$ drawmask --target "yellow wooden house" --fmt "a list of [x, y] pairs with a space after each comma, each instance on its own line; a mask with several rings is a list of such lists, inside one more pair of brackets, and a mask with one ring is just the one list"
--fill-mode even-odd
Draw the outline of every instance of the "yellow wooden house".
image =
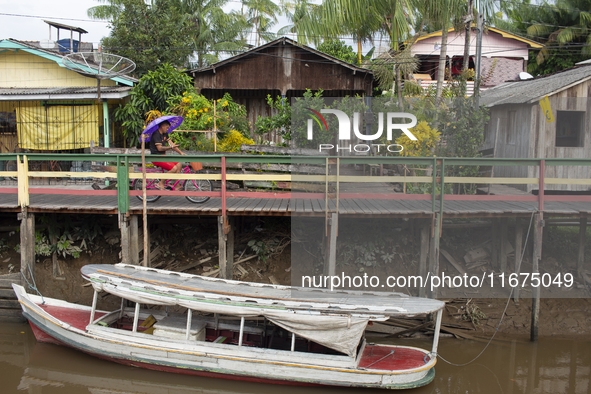
[[[64, 152], [79, 152], [92, 144], [107, 147], [117, 145], [122, 139], [120, 127], [114, 121], [113, 110], [128, 97], [136, 79], [126, 76], [102, 80], [100, 90], [100, 103], [98, 99], [97, 79], [90, 77], [86, 77], [66, 68], [62, 62], [63, 57], [70, 52], [58, 47], [52, 47], [45, 42], [27, 42], [10, 39], [0, 40], [0, 151], [4, 153], [18, 151], [45, 152], [49, 151]], [[83, 43], [78, 43], [81, 50], [87, 50], [82, 47]], [[93, 45], [87, 44], [91, 51]]]

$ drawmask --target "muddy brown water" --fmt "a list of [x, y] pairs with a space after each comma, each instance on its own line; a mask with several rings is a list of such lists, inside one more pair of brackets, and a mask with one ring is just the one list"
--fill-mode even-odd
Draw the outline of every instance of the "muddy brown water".
[[[204, 378], [144, 370], [101, 360], [69, 348], [36, 342], [28, 324], [0, 323], [0, 393], [58, 393], [63, 394], [86, 393], [100, 394], [113, 393], [144, 393], [167, 394], [178, 393], [223, 394], [244, 393], [271, 394], [281, 390], [282, 394], [327, 394], [347, 392], [385, 392], [377, 389], [323, 388], [308, 388], [240, 382], [222, 379]], [[425, 387], [405, 391], [409, 393], [570, 393], [589, 393], [591, 389], [591, 338], [576, 337], [565, 339], [543, 338], [537, 343], [512, 339], [495, 340], [477, 360], [466, 366], [460, 367], [452, 366], [441, 360], [437, 361], [435, 381]], [[482, 351], [487, 343], [443, 338], [440, 343], [439, 354], [449, 361], [460, 364], [470, 361]], [[402, 342], [407, 345], [430, 348], [430, 340], [409, 339]], [[383, 340], [379, 342], [395, 342]]]

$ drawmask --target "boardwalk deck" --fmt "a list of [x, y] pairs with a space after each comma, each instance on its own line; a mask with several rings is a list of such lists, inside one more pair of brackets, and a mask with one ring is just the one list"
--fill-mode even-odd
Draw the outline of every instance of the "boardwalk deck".
[[[309, 216], [323, 216], [325, 212], [325, 199], [254, 198], [235, 197], [227, 199], [227, 215], [286, 216], [296, 215]], [[117, 214], [117, 197], [113, 195], [102, 195], [30, 194], [29, 212], [50, 213], [72, 213]], [[390, 217], [426, 217], [432, 214], [432, 202], [427, 200], [374, 199], [361, 198], [339, 199], [339, 214], [347, 216]], [[445, 200], [442, 213], [446, 217], [520, 216], [530, 216], [538, 207], [538, 201], [463, 201]], [[181, 196], [162, 196], [159, 201], [147, 204], [149, 215], [222, 215], [222, 199], [214, 197], [202, 204], [191, 203]], [[544, 211], [547, 216], [585, 216], [591, 214], [591, 202], [577, 201], [544, 201]], [[0, 193], [0, 212], [20, 212], [16, 194]], [[130, 213], [139, 215], [142, 211], [142, 202], [134, 197], [130, 197]], [[328, 201], [329, 212], [336, 211], [336, 200], [332, 199]], [[439, 201], [436, 201], [435, 210], [439, 212]]]

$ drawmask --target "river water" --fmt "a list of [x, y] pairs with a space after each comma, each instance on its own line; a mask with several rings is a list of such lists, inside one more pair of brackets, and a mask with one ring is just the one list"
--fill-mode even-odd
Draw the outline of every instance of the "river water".
[[[101, 360], [74, 350], [59, 346], [37, 343], [28, 324], [0, 323], [0, 393], [70, 394], [77, 393], [108, 394], [139, 393], [171, 394], [176, 393], [224, 394], [243, 393], [271, 394], [281, 390], [282, 394], [317, 394], [379, 392], [379, 390], [331, 388], [308, 388], [249, 383], [221, 379], [205, 378], [144, 370]], [[409, 393], [504, 393], [508, 394], [523, 393], [591, 393], [591, 339], [573, 338], [565, 339], [543, 338], [537, 343], [511, 339], [495, 340], [477, 360], [466, 366], [460, 367], [450, 365], [440, 359], [436, 367], [436, 377], [432, 383], [422, 388], [405, 391]], [[440, 343], [439, 352], [442, 357], [451, 362], [458, 364], [466, 363], [478, 355], [487, 344], [483, 342], [443, 338]], [[408, 345], [430, 348], [430, 340], [405, 340]]]

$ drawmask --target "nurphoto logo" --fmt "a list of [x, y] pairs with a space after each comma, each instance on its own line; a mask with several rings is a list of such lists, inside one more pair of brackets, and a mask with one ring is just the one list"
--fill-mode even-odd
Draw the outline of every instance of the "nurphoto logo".
[[[361, 123], [361, 115], [358, 111], [353, 113], [353, 120], [352, 125], [349, 115], [340, 110], [334, 109], [322, 109], [318, 112], [310, 108], [306, 108], [311, 114], [311, 119], [307, 119], [307, 140], [313, 140], [314, 120], [320, 129], [324, 129], [328, 130], [328, 124], [322, 114], [332, 114], [336, 116], [338, 121], [338, 140], [350, 141], [352, 136], [351, 129], [356, 139], [367, 141], [375, 141], [382, 137], [384, 130], [384, 112], [378, 112], [378, 128], [376, 132], [372, 134], [365, 134], [360, 131], [359, 127]], [[386, 139], [392, 142], [394, 130], [400, 130], [411, 140], [416, 141], [417, 139], [409, 129], [417, 125], [417, 119], [413, 114], [400, 112], [388, 112], [385, 117], [386, 119]], [[324, 143], [319, 145], [319, 151], [335, 149], [335, 147], [337, 151], [344, 150], [359, 152], [369, 152], [373, 146], [380, 152], [380, 148], [385, 147], [388, 152], [396, 153], [400, 152], [404, 149], [402, 145], [394, 143], [392, 144], [361, 144], [342, 146]], [[410, 119], [410, 123], [396, 123], [405, 119]]]

